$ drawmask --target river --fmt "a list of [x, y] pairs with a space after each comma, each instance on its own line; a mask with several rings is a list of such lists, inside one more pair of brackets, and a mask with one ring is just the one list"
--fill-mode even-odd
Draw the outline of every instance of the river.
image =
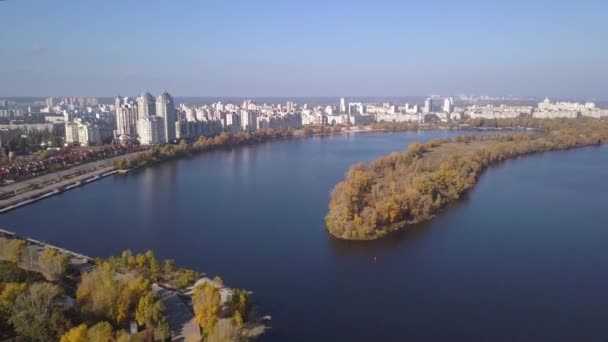
[[483, 173], [477, 186], [459, 203], [448, 208], [431, 221], [374, 242], [338, 241], [325, 232], [323, 221], [332, 187], [343, 178], [348, 167], [358, 161], [370, 161], [388, 152], [404, 150], [411, 141], [424, 141], [453, 134], [448, 132], [372, 133], [296, 139], [212, 152], [135, 171], [127, 175], [116, 175], [1, 215], [0, 227], [93, 256], [110, 256], [128, 248], [138, 252], [151, 249], [161, 258], [172, 258], [180, 265], [223, 277], [226, 284], [252, 290], [263, 314], [273, 315], [273, 330], [264, 341], [603, 341], [608, 339], [608, 199], [608, 147], [595, 147], [526, 156], [500, 163]]

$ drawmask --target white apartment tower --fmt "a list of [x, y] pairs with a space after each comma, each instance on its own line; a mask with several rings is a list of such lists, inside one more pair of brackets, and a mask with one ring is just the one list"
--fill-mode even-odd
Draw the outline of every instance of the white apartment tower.
[[431, 112], [432, 110], [432, 99], [427, 97], [424, 103], [423, 113], [427, 114]]
[[130, 102], [128, 98], [123, 98], [119, 95], [115, 100], [116, 123], [117, 125], [116, 136], [120, 136], [124, 135], [129, 136], [133, 136], [137, 135], [136, 128], [138, 113], [137, 108], [138, 108], [135, 104]]
[[164, 141], [169, 142], [175, 139], [176, 135], [176, 128], [177, 115], [176, 110], [173, 99], [169, 93], [164, 90], [158, 97], [156, 101], [156, 115], [163, 119], [164, 133]]
[[73, 121], [65, 123], [65, 142], [69, 144], [77, 143], [83, 146], [88, 146], [101, 143], [101, 137], [99, 127], [88, 123], [84, 123], [80, 121]]
[[139, 136], [140, 143], [143, 145], [161, 144], [166, 142], [165, 137], [164, 121], [163, 118], [156, 116], [147, 116], [137, 121], [137, 129]]
[[241, 110], [241, 126], [243, 130], [249, 131], [253, 131], [257, 130], [257, 113], [256, 111], [248, 110]]
[[149, 92], [145, 91], [137, 100], [138, 108], [138, 115], [137, 120], [142, 119], [142, 118], [156, 115], [155, 104], [154, 98]]
[[454, 110], [454, 102], [453, 98], [449, 97], [450, 98], [445, 98], [443, 107], [443, 111], [447, 113], [447, 114], [451, 114]]
[[345, 114], [346, 112], [346, 107], [345, 98], [342, 97], [340, 100], [340, 114]]

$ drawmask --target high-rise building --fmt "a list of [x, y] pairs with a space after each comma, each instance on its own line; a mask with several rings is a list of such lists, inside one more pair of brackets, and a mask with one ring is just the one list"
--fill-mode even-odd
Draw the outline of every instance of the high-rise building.
[[339, 113], [341, 114], [345, 114], [346, 112], [346, 107], [345, 98], [342, 97], [340, 100], [340, 104]]
[[295, 106], [293, 102], [289, 101], [287, 101], [286, 106], [286, 112], [289, 113], [293, 112], [295, 110]]
[[154, 97], [150, 93], [146, 91], [137, 99], [138, 116], [137, 119], [142, 119], [149, 116], [156, 116], [156, 110]]
[[50, 98], [46, 98], [45, 101], [46, 106], [49, 107], [49, 108], [54, 106], [55, 104], [55, 99], [52, 97], [48, 97]]
[[197, 116], [196, 109], [192, 107], [182, 106], [183, 110], [185, 113], [185, 120], [190, 122], [195, 121], [197, 121]]
[[424, 103], [423, 113], [427, 114], [431, 112], [432, 112], [432, 99], [427, 97]]
[[352, 115], [357, 114], [364, 114], [365, 110], [363, 104], [359, 102], [355, 103], [354, 102], [350, 102], [348, 105], [348, 114]]
[[76, 143], [82, 146], [87, 146], [95, 144], [101, 144], [101, 139], [100, 130], [98, 126], [89, 123], [85, 123], [78, 121], [73, 121], [65, 123], [65, 143], [72, 144]]
[[225, 125], [226, 127], [235, 126], [239, 126], [239, 128], [241, 124], [239, 115], [235, 113], [227, 113], [225, 119]]
[[242, 110], [241, 113], [241, 126], [243, 130], [253, 131], [257, 130], [257, 113], [256, 111], [246, 110]]
[[450, 98], [445, 98], [444, 102], [443, 111], [447, 113], [447, 114], [451, 114], [454, 110], [454, 102], [453, 98], [449, 97]]
[[137, 121], [138, 113], [137, 106], [127, 98], [123, 98], [119, 96], [115, 100], [116, 123], [117, 127], [116, 132], [116, 136], [119, 137], [123, 135], [130, 136], [137, 136]]
[[164, 119], [160, 117], [156, 116], [147, 116], [137, 121], [137, 130], [139, 137], [140, 143], [143, 145], [161, 144], [166, 142], [165, 138]]
[[156, 101], [156, 115], [162, 118], [164, 122], [164, 138], [165, 142], [169, 142], [175, 139], [176, 135], [176, 131], [175, 124], [177, 120], [177, 115], [176, 110], [173, 99], [169, 93], [164, 90], [158, 97]]

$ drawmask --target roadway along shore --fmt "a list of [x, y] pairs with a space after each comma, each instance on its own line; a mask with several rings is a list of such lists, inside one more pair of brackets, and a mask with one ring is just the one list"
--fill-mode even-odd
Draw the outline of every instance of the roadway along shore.
[[50, 173], [37, 177], [7, 185], [0, 186], [0, 205], [0, 214], [63, 192], [105, 177], [115, 173], [113, 162], [115, 160], [134, 156], [141, 152], [137, 152], [75, 166], [68, 169]]

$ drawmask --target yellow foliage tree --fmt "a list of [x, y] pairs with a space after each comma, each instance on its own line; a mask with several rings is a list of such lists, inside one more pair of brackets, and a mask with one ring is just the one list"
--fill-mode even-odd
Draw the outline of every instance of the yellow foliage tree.
[[63, 335], [62, 336], [61, 335], [60, 342], [84, 342], [88, 341], [87, 335], [88, 331], [88, 328], [86, 324], [80, 324], [80, 325], [72, 328], [67, 332]]
[[193, 298], [192, 297], [196, 322], [204, 329], [205, 333], [212, 331], [217, 321], [220, 314], [220, 307], [221, 309], [220, 300], [221, 300], [219, 290], [214, 286], [208, 282], [198, 286], [194, 289]]

